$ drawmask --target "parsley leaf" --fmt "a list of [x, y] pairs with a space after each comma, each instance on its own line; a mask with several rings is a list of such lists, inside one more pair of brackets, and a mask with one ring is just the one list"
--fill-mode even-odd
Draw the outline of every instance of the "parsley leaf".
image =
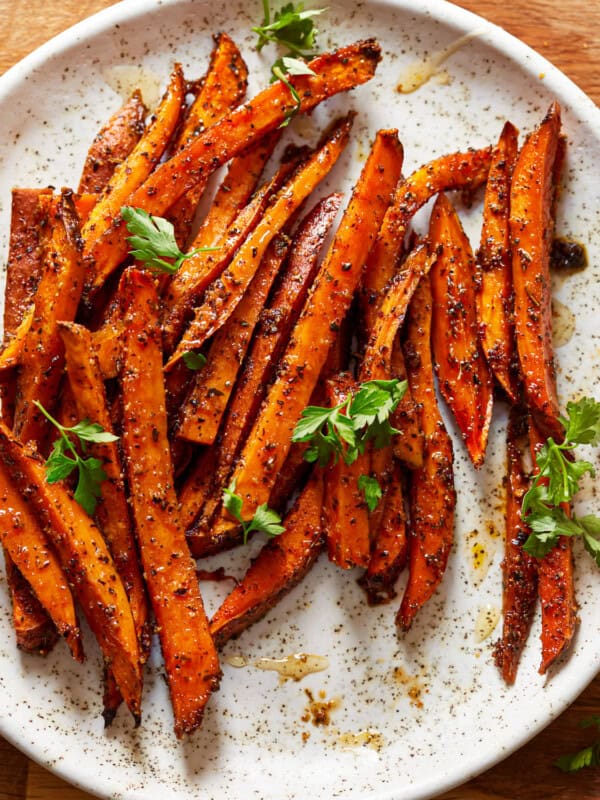
[[289, 75], [315, 75], [314, 71], [303, 61], [285, 56], [276, 60], [271, 68], [273, 80], [278, 79], [288, 88], [295, 102], [295, 106], [286, 113], [283, 121], [279, 127], [286, 127], [297, 113], [301, 106], [301, 99], [297, 91], [287, 78], [285, 72]]
[[[151, 215], [143, 209], [126, 206], [122, 206], [120, 213], [131, 236], [127, 237], [130, 247], [130, 255], [152, 270], [169, 274], [174, 274], [185, 260], [200, 252], [208, 252], [217, 249], [204, 247], [194, 249], [187, 253], [183, 253], [178, 246], [175, 237], [173, 224], [166, 219]], [[164, 259], [173, 259], [172, 263]]]
[[249, 534], [254, 531], [257, 532], [261, 531], [271, 538], [279, 535], [285, 531], [285, 527], [281, 525], [281, 517], [272, 509], [265, 504], [258, 506], [254, 515], [251, 520], [244, 520], [241, 513], [242, 511], [243, 501], [241, 497], [235, 493], [235, 482], [223, 490], [223, 502], [225, 509], [242, 525], [243, 539], [243, 543], [247, 544]]
[[206, 364], [207, 360], [205, 356], [201, 353], [193, 351], [185, 351], [182, 355], [183, 360], [185, 364], [190, 370], [197, 371], [201, 369]]
[[317, 32], [312, 18], [323, 14], [328, 9], [318, 9], [304, 10], [304, 6], [301, 2], [296, 5], [292, 2], [282, 6], [280, 10], [275, 12], [272, 22], [268, 0], [263, 0], [264, 19], [262, 25], [253, 27], [252, 31], [258, 35], [257, 50], [259, 51], [270, 42], [286, 46], [290, 52], [302, 57], [307, 57], [314, 54], [315, 44], [315, 39]]
[[74, 470], [78, 469], [78, 479], [73, 499], [91, 516], [94, 514], [98, 500], [101, 496], [101, 483], [108, 478], [100, 460], [92, 457], [84, 458], [79, 454], [71, 438], [71, 434], [78, 438], [82, 451], [86, 453], [86, 442], [105, 443], [116, 441], [118, 437], [106, 431], [97, 423], [93, 423], [86, 419], [71, 427], [65, 427], [52, 417], [38, 401], [33, 401], [36, 406], [60, 433], [60, 438], [53, 443], [51, 452], [45, 463], [46, 471], [46, 481], [51, 484], [66, 479]]
[[590, 515], [582, 517], [568, 516], [560, 505], [570, 503], [580, 488], [580, 481], [585, 474], [595, 475], [594, 467], [589, 461], [575, 461], [570, 454], [578, 444], [598, 444], [600, 440], [600, 402], [584, 397], [580, 401], [567, 403], [567, 417], [559, 417], [565, 431], [564, 441], [558, 445], [550, 436], [535, 457], [538, 471], [522, 503], [522, 517], [532, 531], [523, 548], [536, 558], [543, 558], [557, 545], [560, 536], [581, 536], [586, 549], [600, 568], [600, 518]]
[[369, 511], [374, 511], [382, 497], [382, 490], [378, 480], [367, 475], [361, 475], [358, 479], [357, 483], [359, 490], [363, 491]]
[[[573, 754], [561, 756], [554, 765], [564, 772], [575, 772], [586, 767], [596, 767], [600, 766], [600, 740], [596, 743]], [[596, 727], [600, 733], [600, 715], [593, 715], [579, 723], [581, 728]]]

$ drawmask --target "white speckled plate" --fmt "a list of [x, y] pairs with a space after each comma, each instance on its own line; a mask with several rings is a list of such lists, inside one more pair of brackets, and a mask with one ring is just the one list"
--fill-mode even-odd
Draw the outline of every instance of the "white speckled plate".
[[[47, 659], [23, 656], [14, 648], [5, 582], [0, 587], [0, 690], [3, 698], [0, 732], [33, 758], [78, 785], [105, 798], [230, 800], [335, 797], [385, 800], [429, 797], [461, 782], [506, 756], [560, 713], [592, 679], [600, 663], [600, 577], [587, 556], [576, 547], [581, 624], [569, 659], [547, 679], [537, 675], [539, 629], [532, 631], [515, 687], [505, 688], [489, 656], [492, 637], [480, 644], [475, 637], [476, 620], [482, 608], [499, 609], [502, 512], [503, 408], [497, 408], [486, 468], [476, 477], [456, 441], [458, 501], [456, 544], [444, 583], [405, 639], [398, 639], [393, 624], [395, 604], [369, 609], [352, 574], [344, 574], [322, 559], [305, 581], [262, 621], [227, 646], [225, 655], [243, 655], [248, 661], [302, 651], [328, 656], [330, 667], [299, 682], [279, 683], [276, 673], [224, 665], [222, 688], [210, 703], [202, 729], [184, 744], [173, 739], [171, 713], [156, 649], [148, 674], [142, 727], [135, 732], [125, 712], [106, 733], [101, 719], [101, 659], [88, 635], [86, 666], [74, 664], [61, 643]], [[327, 185], [350, 190], [376, 128], [398, 126], [405, 147], [407, 171], [440, 153], [495, 141], [507, 116], [525, 132], [540, 120], [553, 97], [561, 101], [569, 146], [557, 231], [587, 243], [591, 267], [556, 286], [557, 298], [574, 313], [575, 333], [557, 352], [562, 401], [595, 391], [599, 374], [600, 240], [597, 166], [600, 161], [600, 113], [582, 93], [547, 62], [501, 30], [449, 4], [427, 0], [356, 3], [334, 0], [322, 23], [321, 47], [329, 47], [372, 34], [381, 40], [385, 57], [375, 80], [352, 93], [322, 105], [308, 122], [298, 118], [287, 135], [312, 141], [330, 118], [351, 106], [359, 111], [354, 141]], [[203, 74], [213, 32], [224, 28], [239, 42], [253, 72], [251, 93], [267, 81], [270, 52], [258, 59], [248, 27], [261, 18], [259, 1], [127, 0], [82, 23], [40, 49], [0, 79], [0, 249], [6, 253], [10, 186], [75, 184], [88, 145], [99, 125], [121, 100], [105, 81], [115, 65], [136, 66], [166, 79], [172, 60], [181, 60], [190, 76]], [[405, 67], [472, 30], [480, 33], [447, 61], [445, 80], [435, 79], [410, 96], [392, 91]], [[307, 689], [336, 701], [329, 726], [316, 728], [304, 720]], [[350, 735], [371, 728], [380, 749], [349, 745]], [[209, 609], [214, 610], [227, 584], [203, 584]], [[479, 207], [462, 215], [476, 242]], [[247, 552], [232, 554], [226, 571], [241, 573]], [[592, 487], [588, 485], [581, 504], [599, 512]], [[475, 569], [472, 551], [476, 544], [484, 551], [483, 565]]]

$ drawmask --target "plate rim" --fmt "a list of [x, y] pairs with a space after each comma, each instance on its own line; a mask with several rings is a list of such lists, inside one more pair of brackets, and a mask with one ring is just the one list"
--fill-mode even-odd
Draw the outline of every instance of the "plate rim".
[[[600, 130], [600, 108], [579, 86], [548, 59], [530, 46], [500, 26], [471, 11], [446, 0], [363, 0], [365, 7], [378, 5], [425, 15], [466, 33], [475, 26], [485, 26], [481, 40], [537, 79], [543, 71], [545, 88], [568, 96], [570, 109], [575, 112], [580, 123]], [[52, 58], [71, 48], [105, 32], [115, 25], [132, 20], [150, 11], [188, 4], [194, 0], [118, 0], [120, 1], [83, 19], [51, 38], [16, 63], [0, 76], [0, 105], [5, 101], [5, 97], [26, 80], [29, 75]], [[412, 800], [425, 800], [460, 786], [504, 760], [534, 738], [565, 711], [600, 673], [600, 667], [590, 663], [587, 670], [582, 670], [575, 688], [557, 702], [555, 706], [531, 727], [524, 731], [499, 753], [487, 752], [469, 762], [469, 769], [448, 779], [436, 777], [420, 783], [418, 787], [401, 786], [378, 790], [370, 796], [372, 800], [399, 800], [398, 792]], [[98, 784], [103, 779], [98, 775], [93, 776], [94, 785], [76, 777], [70, 769], [72, 765], [61, 762], [50, 764], [44, 758], [42, 745], [30, 746], [17, 739], [17, 734], [6, 727], [7, 720], [0, 717], [0, 735], [28, 758], [72, 785], [96, 797], [107, 798], [111, 787]], [[122, 796], [133, 799], [133, 794], [126, 790]], [[600, 144], [600, 133], [595, 136]], [[406, 788], [411, 794], [403, 794]]]

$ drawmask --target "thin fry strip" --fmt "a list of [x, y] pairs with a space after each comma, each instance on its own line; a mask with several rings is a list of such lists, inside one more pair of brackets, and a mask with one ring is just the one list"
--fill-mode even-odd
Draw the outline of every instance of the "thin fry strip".
[[31, 587], [19, 571], [6, 550], [4, 554], [6, 575], [12, 607], [12, 622], [15, 632], [17, 647], [27, 653], [36, 653], [43, 656], [47, 655], [53, 648], [59, 637], [58, 631], [47, 613], [36, 597]]
[[[395, 436], [392, 444], [394, 457], [411, 469], [422, 467], [423, 459], [424, 437], [419, 424], [418, 411], [409, 384], [405, 393], [396, 409], [392, 414], [391, 421], [392, 426], [398, 430], [399, 434]], [[406, 380], [407, 373], [399, 335], [393, 345], [392, 354], [392, 376], [400, 380]]]
[[9, 469], [22, 495], [29, 498], [44, 521], [46, 534], [55, 548], [73, 591], [113, 673], [123, 697], [136, 720], [140, 718], [141, 690], [142, 686], [138, 644], [133, 619], [125, 590], [100, 531], [60, 483], [50, 485], [46, 483], [44, 466], [32, 450], [27, 451], [0, 422], [0, 456]]
[[412, 299], [408, 314], [405, 353], [409, 381], [420, 412], [421, 426], [425, 436], [424, 465], [410, 473], [410, 509], [409, 578], [396, 620], [398, 627], [405, 632], [409, 629], [417, 612], [433, 594], [443, 578], [453, 540], [454, 512], [456, 497], [454, 486], [452, 442], [446, 430], [438, 408], [435, 392], [430, 340], [433, 302], [428, 278], [423, 278]]
[[551, 287], [549, 269], [549, 259], [554, 227], [553, 210], [557, 177], [555, 167], [560, 138], [561, 119], [559, 106], [554, 102], [540, 125], [527, 138], [521, 150], [513, 173], [510, 201], [510, 226], [512, 253], [512, 273], [514, 293], [516, 342], [523, 379], [523, 387], [527, 403], [543, 433], [561, 442], [563, 431], [558, 419], [559, 414], [552, 346]]
[[[139, 642], [142, 663], [149, 653], [150, 637], [147, 601], [131, 525], [119, 450], [116, 442], [103, 443], [90, 444], [89, 449], [92, 455], [102, 461], [107, 478], [101, 485], [101, 496], [96, 507], [95, 519], [105, 538], [128, 596]], [[60, 334], [64, 343], [67, 372], [78, 419], [88, 419], [100, 424], [105, 431], [114, 432], [105, 394], [103, 378], [93, 349], [91, 334], [85, 327], [71, 323], [59, 323]]]
[[455, 210], [445, 195], [440, 194], [435, 204], [430, 220], [430, 237], [433, 247], [440, 247], [441, 251], [431, 271], [431, 284], [434, 307], [432, 327], [432, 344], [440, 391], [451, 410], [460, 430], [472, 462], [477, 469], [483, 464], [491, 419], [493, 400], [491, 376], [478, 342], [475, 300], [475, 274], [473, 253]]
[[[279, 126], [295, 104], [287, 87], [278, 81], [193, 140], [187, 147], [160, 167], [128, 198], [128, 204], [160, 216], [201, 179]], [[348, 90], [369, 80], [373, 75], [381, 56], [379, 45], [372, 38], [314, 58], [309, 64], [316, 76], [296, 76], [289, 78], [301, 98], [300, 111], [306, 112], [331, 95]], [[98, 289], [127, 255], [126, 229], [121, 219], [115, 219], [112, 225], [95, 243], [89, 252], [95, 263], [94, 276], [90, 281], [89, 288], [91, 293]]]
[[530, 532], [521, 515], [522, 500], [529, 487], [529, 481], [525, 473], [522, 462], [521, 441], [527, 433], [527, 417], [524, 410], [512, 407], [507, 432], [507, 461], [508, 471], [504, 559], [502, 563], [503, 587], [503, 624], [502, 635], [494, 648], [494, 659], [506, 683], [514, 684], [521, 654], [529, 634], [537, 600], [538, 569], [537, 560], [523, 549], [523, 545]]
[[26, 337], [23, 348], [21, 365], [18, 373], [14, 432], [21, 441], [26, 442], [31, 440], [39, 444], [43, 441], [49, 423], [32, 401], [39, 400], [49, 411], [53, 410], [57, 397], [64, 364], [64, 350], [57, 326], [59, 320], [69, 321], [75, 318], [83, 286], [83, 265], [78, 220], [69, 191], [64, 190], [56, 208], [51, 241], [45, 261], [43, 274], [34, 298], [35, 309], [34, 322]]
[[35, 310], [35, 306], [33, 303], [25, 313], [21, 322], [15, 331], [13, 336], [10, 338], [0, 354], [0, 371], [10, 369], [17, 366], [21, 363], [22, 353], [25, 341], [33, 322]]
[[211, 620], [210, 630], [218, 647], [222, 647], [229, 639], [239, 634], [261, 618], [284, 596], [303, 579], [323, 548], [323, 538], [321, 522], [321, 509], [323, 494], [322, 475], [317, 472], [309, 482], [284, 521], [285, 531], [265, 545], [249, 568], [245, 576], [226, 599]]
[[60, 635], [64, 637], [75, 659], [83, 662], [83, 652], [80, 633], [72, 595], [64, 572], [38, 521], [29, 504], [12, 485], [10, 467], [0, 461], [0, 481], [2, 487], [0, 497], [0, 540], [14, 563], [33, 590], [37, 599], [50, 616]]
[[202, 303], [196, 310], [194, 319], [168, 363], [167, 368], [173, 365], [183, 352], [200, 348], [208, 338], [218, 331], [231, 316], [241, 299], [257, 269], [269, 243], [321, 181], [325, 178], [347, 145], [354, 117], [354, 112], [337, 121], [325, 135], [314, 154], [297, 169], [266, 210], [263, 218], [242, 246], [230, 264], [206, 291]]
[[195, 730], [201, 722], [206, 702], [219, 683], [220, 670], [198, 586], [195, 570], [179, 520], [168, 441], [157, 296], [153, 279], [149, 274], [130, 268], [124, 274], [121, 287], [125, 324], [124, 349], [121, 381], [123, 404], [123, 439], [135, 526], [147, 586], [158, 627], [175, 719], [175, 731], [178, 738]]
[[517, 403], [519, 398], [518, 369], [514, 331], [514, 321], [511, 254], [509, 226], [511, 178], [518, 152], [518, 132], [511, 123], [507, 122], [494, 149], [486, 188], [480, 246], [477, 256], [477, 266], [479, 281], [477, 288], [477, 311], [480, 343], [488, 364], [494, 375], [512, 403]]
[[[279, 372], [269, 391], [247, 440], [234, 474], [238, 494], [243, 497], [243, 518], [250, 518], [261, 503], [266, 502], [290, 447], [292, 432], [315, 387], [331, 346], [350, 306], [354, 292], [359, 282], [365, 260], [389, 202], [390, 192], [399, 178], [403, 153], [395, 131], [380, 131], [358, 181], [335, 238], [319, 271], [280, 363]], [[314, 334], [315, 329], [321, 332], [317, 338]]]
[[154, 121], [147, 129], [127, 158], [117, 167], [82, 229], [82, 235], [84, 242], [84, 255], [88, 257], [93, 254], [95, 242], [104, 234], [110, 232], [114, 219], [119, 216], [121, 208], [134, 191], [144, 182], [158, 163], [172, 136], [180, 116], [185, 96], [185, 84], [180, 64], [175, 64], [168, 88], [156, 113]]
[[116, 168], [127, 158], [136, 145], [144, 131], [146, 110], [140, 91], [136, 90], [132, 95], [110, 118], [96, 135], [89, 150], [84, 164], [77, 191], [78, 194], [99, 195], [110, 181]]

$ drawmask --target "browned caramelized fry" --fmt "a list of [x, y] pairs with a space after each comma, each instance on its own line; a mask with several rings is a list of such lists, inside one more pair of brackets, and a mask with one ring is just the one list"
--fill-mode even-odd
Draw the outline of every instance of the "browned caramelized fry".
[[[412, 469], [422, 466], [423, 458], [424, 436], [419, 424], [418, 411], [409, 384], [399, 404], [391, 417], [391, 425], [400, 432], [394, 437], [392, 445], [395, 458]], [[400, 380], [406, 380], [407, 374], [399, 338], [397, 337], [392, 350], [392, 376]]]
[[127, 158], [136, 145], [144, 131], [144, 122], [146, 111], [140, 91], [136, 90], [125, 104], [114, 113], [96, 135], [86, 157], [77, 192], [81, 195], [93, 196], [99, 195], [110, 181], [116, 168]]
[[419, 409], [421, 427], [425, 436], [423, 465], [409, 474], [410, 484], [409, 503], [410, 507], [409, 578], [395, 622], [402, 631], [408, 630], [417, 612], [433, 594], [443, 578], [453, 540], [454, 512], [456, 497], [454, 488], [452, 443], [439, 412], [435, 392], [430, 340], [433, 303], [429, 282], [426, 277], [420, 283], [412, 299], [408, 314], [405, 353], [408, 377], [413, 395]]
[[430, 239], [434, 248], [441, 248], [437, 260], [431, 271], [431, 285], [433, 301], [432, 344], [440, 390], [455, 418], [475, 468], [483, 464], [492, 412], [493, 398], [491, 377], [478, 342], [475, 297], [475, 266], [472, 250], [452, 204], [444, 195], [439, 195], [433, 210], [430, 225]]
[[514, 684], [521, 654], [528, 637], [537, 600], [538, 569], [537, 560], [523, 549], [523, 544], [531, 532], [521, 516], [523, 498], [529, 487], [529, 481], [524, 471], [522, 459], [522, 440], [527, 434], [527, 415], [523, 410], [513, 406], [510, 414], [507, 435], [507, 458], [508, 470], [504, 559], [502, 563], [503, 585], [503, 624], [502, 637], [494, 647], [494, 659], [506, 683]]
[[510, 201], [510, 226], [514, 296], [516, 340], [526, 402], [543, 434], [561, 441], [563, 433], [558, 417], [559, 413], [553, 357], [549, 260], [554, 228], [553, 211], [557, 179], [556, 162], [560, 139], [561, 118], [559, 105], [554, 103], [541, 123], [527, 138], [519, 154], [513, 173]]
[[219, 647], [260, 619], [284, 596], [303, 579], [322, 550], [323, 542], [321, 511], [323, 492], [322, 476], [318, 470], [308, 483], [284, 521], [285, 531], [267, 543], [253, 562], [244, 577], [225, 600], [212, 619], [210, 629], [216, 643]]
[[12, 621], [15, 632], [17, 648], [26, 652], [46, 655], [52, 650], [59, 637], [58, 631], [47, 613], [35, 596], [29, 584], [23, 577], [5, 549], [4, 554], [7, 583], [12, 604]]
[[0, 354], [0, 370], [6, 370], [11, 369], [17, 366], [21, 363], [22, 352], [26, 338], [31, 328], [34, 317], [35, 307], [33, 303], [25, 313], [21, 322], [15, 331], [13, 336], [10, 338]]
[[477, 309], [480, 343], [490, 369], [512, 403], [517, 403], [519, 396], [519, 383], [514, 336], [514, 323], [512, 267], [509, 226], [511, 180], [518, 149], [518, 132], [511, 123], [507, 122], [494, 149], [486, 188], [480, 248], [477, 254], [477, 263], [479, 282], [477, 294]]
[[192, 559], [179, 522], [167, 430], [158, 303], [154, 282], [151, 275], [129, 268], [120, 284], [125, 323], [124, 348], [121, 381], [123, 409], [123, 440], [135, 527], [147, 586], [158, 627], [175, 719], [175, 733], [179, 737], [192, 732], [200, 725], [206, 703], [220, 681], [220, 670], [217, 655], [209, 631]]
[[[128, 199], [128, 204], [156, 215], [161, 215], [176, 203], [178, 199], [207, 175], [279, 126], [284, 122], [287, 114], [295, 109], [295, 103], [287, 87], [278, 80], [246, 104], [240, 107], [194, 139], [185, 148], [162, 165]], [[295, 76], [290, 79], [301, 98], [300, 112], [307, 112], [329, 96], [350, 89], [372, 78], [381, 56], [380, 48], [375, 40], [370, 39], [353, 44], [328, 54], [319, 55], [308, 64], [316, 75]], [[89, 252], [95, 263], [94, 274], [88, 285], [92, 293], [100, 287], [127, 255], [127, 231], [121, 219], [116, 218], [110, 228], [94, 243]]]

